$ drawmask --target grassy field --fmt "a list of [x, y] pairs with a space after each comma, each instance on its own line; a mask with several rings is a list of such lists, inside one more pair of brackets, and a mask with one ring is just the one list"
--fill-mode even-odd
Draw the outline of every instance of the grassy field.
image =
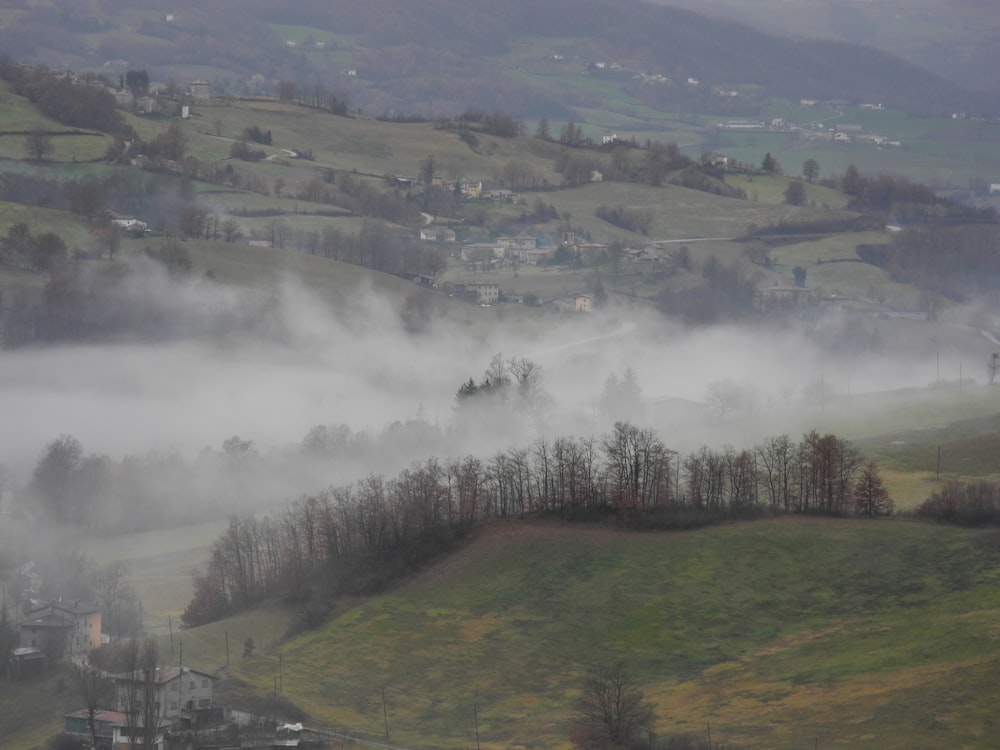
[[143, 602], [144, 622], [147, 628], [156, 631], [166, 631], [168, 627], [167, 619], [170, 615], [178, 628], [179, 616], [191, 598], [191, 573], [194, 568], [204, 566], [208, 559], [211, 544], [225, 528], [225, 521], [217, 521], [198, 525], [117, 536], [110, 545], [106, 539], [93, 539], [83, 544], [79, 550], [98, 566], [117, 561], [126, 564], [130, 581]]
[[[784, 203], [784, 193], [793, 177], [799, 176], [797, 170], [790, 165], [786, 172], [790, 176], [772, 176], [739, 174], [727, 175], [726, 180], [727, 184], [743, 189], [750, 200], [778, 204]], [[803, 183], [806, 194], [807, 203], [812, 206], [835, 209], [845, 209], [848, 203], [847, 196], [835, 190], [816, 184]]]
[[643, 237], [617, 228], [593, 216], [594, 208], [602, 204], [610, 207], [621, 206], [651, 209], [655, 215], [647, 239], [729, 238], [744, 234], [750, 224], [764, 226], [782, 221], [807, 221], [820, 215], [829, 216], [829, 212], [821, 209], [799, 208], [767, 202], [732, 199], [670, 185], [657, 188], [639, 184], [604, 183], [587, 185], [571, 191], [562, 191], [546, 195], [546, 201], [551, 203], [562, 213], [569, 212], [575, 223], [601, 237], [616, 238], [632, 243], [643, 241]]
[[511, 522], [483, 532], [483, 539], [405, 587], [353, 609], [317, 633], [308, 633], [235, 669], [264, 692], [272, 686], [281, 652], [284, 694], [320, 721], [377, 736], [383, 734], [381, 689], [385, 687], [391, 738], [415, 747], [468, 747], [477, 711], [482, 748], [567, 747], [567, 721], [583, 675], [590, 665], [623, 660], [656, 704], [659, 734], [703, 730], [707, 721], [720, 738], [748, 747], [796, 747], [813, 742], [862, 748], [992, 747], [988, 707], [1000, 696], [995, 678], [998, 637], [993, 622], [1000, 603], [1000, 549], [994, 532], [974, 532], [902, 522], [871, 523], [798, 519], [733, 525], [691, 533], [632, 534]]
[[[283, 149], [312, 149], [316, 162], [289, 162], [292, 167], [313, 174], [318, 166], [375, 175], [391, 174], [416, 175], [420, 162], [434, 153], [439, 173], [449, 179], [490, 179], [494, 171], [516, 158], [557, 184], [558, 179], [551, 171], [551, 159], [556, 147], [540, 143], [482, 135], [474, 152], [455, 133], [436, 129], [429, 123], [399, 123], [381, 122], [362, 117], [346, 118], [276, 101], [272, 102], [235, 102], [194, 108], [190, 119], [182, 123], [188, 140], [188, 151], [200, 159], [216, 160], [228, 157], [231, 142], [246, 128], [254, 125], [272, 133], [273, 145], [263, 147], [268, 154], [287, 159], [288, 155]], [[170, 122], [143, 121], [147, 130], [166, 127]], [[266, 169], [267, 165], [258, 164], [242, 168]], [[288, 193], [293, 192], [293, 180], [289, 179]]]
[[[0, 236], [6, 236], [8, 228], [17, 223], [27, 223], [33, 237], [47, 232], [54, 232], [63, 238], [68, 248], [85, 247], [89, 241], [89, 227], [77, 217], [67, 212], [14, 203], [0, 201]], [[25, 279], [26, 284], [28, 274], [9, 267], [0, 267], [3, 271]], [[43, 279], [39, 274], [31, 274], [35, 284], [41, 285]]]

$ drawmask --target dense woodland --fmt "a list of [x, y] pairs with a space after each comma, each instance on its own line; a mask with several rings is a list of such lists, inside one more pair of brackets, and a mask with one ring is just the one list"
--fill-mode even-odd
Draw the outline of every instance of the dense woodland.
[[988, 300], [994, 302], [1000, 298], [1000, 226], [995, 224], [954, 227], [930, 227], [916, 228], [900, 232], [879, 259], [894, 280], [913, 284], [936, 292], [956, 301]]

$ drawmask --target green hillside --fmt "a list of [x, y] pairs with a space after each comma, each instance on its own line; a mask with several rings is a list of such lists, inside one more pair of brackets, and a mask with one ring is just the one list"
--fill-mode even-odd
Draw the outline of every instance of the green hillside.
[[467, 548], [401, 588], [345, 613], [325, 627], [240, 663], [235, 673], [254, 682], [261, 692], [272, 690], [281, 656], [283, 693], [320, 723], [376, 736], [383, 735], [381, 690], [385, 688], [390, 738], [412, 747], [463, 748], [474, 740], [476, 714], [481, 748], [566, 747], [570, 708], [589, 666], [622, 660], [656, 705], [658, 734], [702, 732], [709, 723], [716, 738], [744, 747], [844, 746], [859, 748], [992, 748], [991, 708], [998, 696], [996, 613], [1000, 607], [1000, 551], [995, 532], [958, 530], [911, 523], [787, 519], [671, 534], [638, 534], [524, 521], [496, 524], [482, 531]]

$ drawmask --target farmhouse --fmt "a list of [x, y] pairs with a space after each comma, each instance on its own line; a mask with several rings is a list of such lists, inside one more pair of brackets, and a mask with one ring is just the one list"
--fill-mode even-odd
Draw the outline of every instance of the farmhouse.
[[420, 231], [419, 236], [421, 241], [430, 242], [447, 242], [451, 243], [456, 241], [456, 235], [455, 231], [449, 228], [424, 227]]
[[592, 308], [592, 298], [588, 295], [580, 293], [571, 296], [554, 298], [551, 302], [552, 307], [559, 312], [590, 312]]
[[147, 223], [132, 217], [117, 217], [111, 219], [111, 224], [116, 227], [133, 235], [139, 236], [145, 233], [148, 229]]
[[478, 199], [481, 197], [483, 185], [481, 181], [477, 181], [473, 182], [469, 181], [461, 181], [459, 184], [459, 190], [462, 197], [469, 199]]
[[112, 676], [115, 689], [115, 705], [118, 710], [126, 711], [136, 690], [140, 690], [140, 694], [145, 693], [147, 686], [151, 688], [154, 699], [160, 705], [161, 715], [166, 722], [183, 727], [190, 727], [199, 716], [212, 711], [214, 690], [216, 678], [206, 673], [183, 667], [165, 667], [152, 670], [138, 670]]
[[725, 155], [715, 152], [708, 152], [702, 158], [702, 164], [708, 167], [718, 169], [726, 169], [729, 165], [729, 157]]
[[18, 626], [21, 647], [42, 649], [49, 659], [58, 659], [64, 656], [74, 660], [85, 660], [89, 652], [101, 645], [101, 612], [99, 608], [78, 602], [68, 603], [54, 601], [27, 611]]
[[497, 242], [504, 250], [507, 255], [519, 255], [525, 251], [537, 248], [537, 238], [525, 232], [522, 232], [514, 236], [506, 236], [502, 235], [497, 238]]
[[491, 305], [499, 301], [499, 284], [496, 282], [485, 281], [483, 282], [474, 282], [463, 284], [455, 284], [455, 292], [470, 302], [482, 305]]
[[209, 82], [202, 80], [196, 80], [189, 83], [190, 94], [194, 100], [203, 102], [211, 100], [211, 85]]
[[804, 287], [792, 286], [780, 286], [776, 284], [774, 286], [758, 289], [755, 295], [755, 300], [759, 308], [764, 310], [789, 309], [815, 304], [818, 297], [816, 290]]

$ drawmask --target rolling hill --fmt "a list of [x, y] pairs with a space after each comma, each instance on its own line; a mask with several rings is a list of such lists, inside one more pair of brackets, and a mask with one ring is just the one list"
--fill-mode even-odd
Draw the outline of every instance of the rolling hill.
[[702, 733], [708, 723], [715, 739], [746, 748], [850, 745], [857, 748], [991, 747], [990, 706], [996, 699], [997, 636], [993, 622], [998, 605], [999, 548], [995, 531], [968, 531], [909, 523], [786, 519], [672, 534], [637, 534], [555, 523], [517, 521], [487, 526], [464, 549], [397, 590], [349, 610], [316, 632], [306, 633], [238, 665], [234, 674], [269, 691], [281, 656], [283, 696], [308, 711], [313, 722], [378, 736], [383, 734], [380, 690], [385, 689], [391, 739], [412, 747], [467, 747], [477, 728], [481, 747], [567, 747], [568, 719], [589, 666], [622, 660], [656, 706], [658, 735]]

